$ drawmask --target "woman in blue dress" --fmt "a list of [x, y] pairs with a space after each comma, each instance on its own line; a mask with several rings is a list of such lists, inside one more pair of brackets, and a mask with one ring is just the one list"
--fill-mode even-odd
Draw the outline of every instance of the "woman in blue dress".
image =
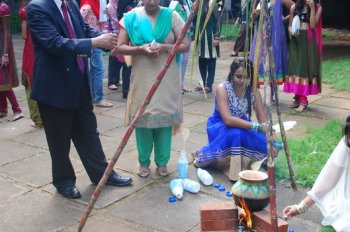
[[[249, 81], [245, 76], [245, 64], [243, 59], [236, 58], [232, 63], [230, 67], [230, 72], [226, 81], [218, 85], [216, 89], [215, 108], [213, 113], [208, 119], [207, 123], [208, 145], [202, 147], [194, 151], [194, 165], [198, 167], [204, 167], [215, 163], [220, 160], [224, 159], [229, 156], [243, 156], [251, 158], [253, 160], [260, 160], [266, 157], [267, 153], [267, 148], [266, 129], [263, 123], [265, 120], [264, 108], [260, 94], [258, 90], [254, 99], [251, 89], [247, 88]], [[257, 122], [250, 120], [251, 106], [254, 108], [257, 120]]]

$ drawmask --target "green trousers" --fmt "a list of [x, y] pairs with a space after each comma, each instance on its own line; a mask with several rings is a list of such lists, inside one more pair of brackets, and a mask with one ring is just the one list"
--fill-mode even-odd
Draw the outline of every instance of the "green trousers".
[[28, 83], [26, 86], [25, 84], [25, 89], [27, 101], [29, 109], [30, 117], [35, 124], [39, 126], [43, 125], [42, 124], [42, 121], [40, 115], [38, 107], [37, 102], [31, 99], [30, 96], [31, 89]]
[[157, 166], [162, 166], [167, 165], [170, 158], [172, 137], [172, 127], [163, 127], [161, 128], [136, 128], [135, 130], [136, 136], [136, 140], [138, 155], [139, 162], [141, 166], [147, 167], [151, 164], [150, 158], [154, 145], [154, 156], [155, 162]]

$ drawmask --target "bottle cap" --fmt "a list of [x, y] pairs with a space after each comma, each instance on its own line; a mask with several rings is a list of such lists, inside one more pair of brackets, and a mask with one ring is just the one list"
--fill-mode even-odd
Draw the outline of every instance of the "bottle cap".
[[219, 189], [219, 191], [225, 191], [225, 187], [224, 186], [220, 186]]
[[233, 194], [231, 193], [233, 192], [227, 191], [226, 194], [227, 197], [232, 197]]
[[215, 188], [219, 188], [221, 186], [220, 183], [216, 183], [213, 185]]
[[288, 232], [295, 232], [293, 228], [289, 228]]
[[176, 202], [176, 197], [172, 196], [170, 197], [169, 197], [168, 201], [170, 202], [168, 203], [172, 203]]
[[180, 200], [183, 198], [183, 195], [179, 193], [179, 194], [176, 195], [176, 197], [179, 201]]

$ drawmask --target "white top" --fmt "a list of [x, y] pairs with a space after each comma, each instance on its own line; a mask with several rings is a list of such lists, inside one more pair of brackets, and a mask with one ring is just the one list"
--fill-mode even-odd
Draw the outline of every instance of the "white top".
[[340, 141], [320, 173], [311, 191], [308, 192], [308, 196], [313, 200], [324, 216], [322, 223], [324, 225], [330, 225], [338, 232], [350, 232], [350, 164], [349, 160], [350, 156], [349, 148], [346, 144], [346, 137], [343, 137]]

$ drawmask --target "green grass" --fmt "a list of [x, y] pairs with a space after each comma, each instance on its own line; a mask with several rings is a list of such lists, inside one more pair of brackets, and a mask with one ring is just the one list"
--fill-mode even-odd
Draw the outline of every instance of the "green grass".
[[319, 232], [335, 232], [335, 230], [330, 226], [323, 226], [320, 230]]
[[350, 75], [349, 77], [350, 69], [350, 57], [344, 57], [344, 58], [328, 60], [323, 63], [322, 68], [322, 74], [323, 82], [333, 85], [336, 89], [340, 90], [344, 90], [350, 92]]
[[[341, 122], [336, 120], [330, 120], [324, 127], [316, 128], [308, 127], [307, 129], [310, 134], [304, 137], [294, 138], [289, 138], [288, 143], [289, 149], [291, 153], [297, 184], [308, 187], [312, 186], [325, 163], [339, 141], [341, 137]], [[284, 152], [281, 152], [276, 160], [276, 175], [277, 179], [289, 179], [289, 173], [287, 163]]]
[[224, 39], [235, 40], [238, 36], [238, 34], [240, 30], [240, 25], [228, 24], [223, 24], [221, 30], [221, 36], [223, 36], [226, 38]]

